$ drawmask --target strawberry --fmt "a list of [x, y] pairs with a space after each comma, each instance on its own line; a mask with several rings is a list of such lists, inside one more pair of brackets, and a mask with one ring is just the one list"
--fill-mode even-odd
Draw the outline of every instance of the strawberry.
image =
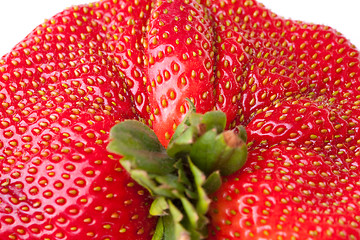
[[[207, 6], [212, 9], [212, 15], [218, 30], [218, 55], [219, 61], [217, 65], [220, 89], [220, 100], [224, 98], [221, 82], [225, 79], [228, 85], [242, 90], [229, 96], [237, 105], [235, 97], [237, 96], [241, 107], [233, 125], [248, 123], [252, 117], [264, 108], [284, 98], [300, 95], [315, 98], [320, 98], [324, 97], [339, 104], [350, 99], [354, 100], [358, 94], [359, 80], [359, 54], [353, 45], [343, 36], [333, 29], [326, 26], [310, 24], [285, 19], [265, 8], [262, 4], [252, 0], [230, 1], [206, 1]], [[219, 105], [224, 110], [225, 106]]]
[[152, 115], [151, 118], [151, 123], [155, 132], [159, 137], [161, 142], [166, 146], [176, 127], [184, 117], [188, 109], [185, 98], [190, 98], [195, 105], [199, 113], [206, 112], [214, 108], [214, 80], [213, 69], [214, 61], [212, 24], [209, 18], [209, 13], [207, 8], [193, 0], [186, 1], [180, 0], [173, 0], [169, 1], [156, 1], [152, 10], [147, 27], [145, 47], [147, 75], [147, 84]]
[[[108, 45], [114, 47], [114, 48], [111, 54], [117, 62], [117, 67], [120, 73], [121, 77], [125, 79], [127, 87], [131, 92], [134, 100], [135, 106], [140, 112], [142, 118], [146, 120], [149, 119], [149, 99], [146, 90], [146, 86], [144, 82], [145, 74], [143, 62], [144, 57], [143, 38], [143, 33], [145, 25], [150, 14], [150, 7], [151, 1], [146, 0], [141, 2], [141, 4], [137, 1], [122, 1], [116, 6], [117, 12], [116, 19], [112, 18], [111, 22], [108, 23], [109, 27], [106, 31], [107, 35], [111, 35], [114, 37], [108, 40]], [[124, 22], [127, 24], [122, 24], [119, 26], [118, 22]]]
[[[358, 119], [347, 120], [347, 112], [342, 109], [335, 109], [323, 102], [315, 102], [305, 98], [292, 101], [283, 101], [256, 115], [247, 126], [249, 151], [249, 158], [244, 168], [227, 179], [226, 182], [216, 194], [210, 212], [212, 221], [211, 228], [213, 236], [209, 239], [255, 238], [275, 239], [279, 238], [288, 239], [308, 238], [329, 239], [334, 238], [357, 239], [360, 235], [357, 228], [358, 222], [358, 213], [355, 209], [358, 203], [359, 179], [358, 168], [359, 159], [353, 138], [358, 124]], [[307, 227], [303, 226], [303, 222], [315, 223]]]
[[315, 102], [305, 98], [292, 101], [282, 101], [265, 111], [256, 115], [252, 121], [247, 126], [248, 132], [252, 137], [252, 142], [248, 144], [259, 146], [257, 145], [271, 146], [280, 142], [296, 144], [297, 147], [318, 148], [322, 149], [326, 146], [334, 146], [341, 143], [345, 143], [350, 136], [349, 132], [354, 129], [345, 119], [346, 113], [341, 109], [334, 109], [321, 102]]
[[[164, 239], [190, 239], [283, 238], [360, 239], [358, 206], [359, 190], [358, 168], [359, 162], [359, 53], [351, 43], [332, 28], [284, 19], [253, 0], [197, 1], [193, 0], [145, 1], [104, 0], [100, 2], [74, 7], [58, 14], [37, 28], [0, 60], [0, 89], [1, 113], [0, 164], [0, 239]], [[249, 150], [248, 162], [241, 168], [247, 155], [246, 134]], [[238, 124], [246, 125], [246, 130]]]
[[[356, 211], [358, 205], [359, 123], [358, 100], [359, 92], [359, 53], [351, 43], [332, 28], [284, 19], [278, 16], [255, 1], [207, 1], [207, 6], [212, 7], [215, 24], [226, 33], [217, 31], [220, 47], [218, 69], [220, 78], [227, 79], [231, 72], [234, 76], [230, 82], [240, 90], [236, 101], [240, 102], [240, 108], [230, 127], [241, 123], [247, 125], [249, 153], [247, 163], [241, 170], [226, 178], [225, 182], [213, 197], [213, 202], [210, 208], [210, 239], [356, 239], [360, 238], [358, 210]], [[220, 53], [224, 50], [236, 49], [236, 55]]]
[[246, 68], [249, 63], [250, 55], [247, 51], [248, 51], [247, 47], [245, 43], [248, 40], [241, 38], [243, 37], [230, 26], [222, 24], [220, 20], [216, 28], [217, 36], [216, 47], [217, 51], [216, 78], [217, 82], [216, 89], [217, 96], [216, 97], [216, 108], [226, 113], [228, 121], [228, 125], [234, 121], [239, 113], [242, 104], [241, 101], [242, 84], [244, 80], [244, 75], [246, 72]]
[[[146, 19], [146, 9], [150, 8], [147, 2], [129, 2], [103, 1], [98, 3], [73, 7], [58, 14], [38, 27], [1, 60], [0, 65], [1, 136], [0, 153], [1, 157], [0, 218], [0, 239], [150, 239], [156, 223], [156, 218], [149, 218], [149, 208], [152, 200], [147, 191], [134, 182], [118, 162], [120, 156], [106, 152], [110, 128], [121, 120], [147, 118], [142, 114], [146, 108], [144, 85], [142, 79], [142, 65], [133, 59], [141, 58], [141, 19]], [[138, 50], [133, 45], [140, 45]]]
[[288, 145], [275, 145], [271, 147], [255, 149], [249, 152], [249, 157], [245, 166], [238, 172], [227, 179], [215, 196], [210, 212], [212, 223], [212, 233], [210, 239], [347, 239], [358, 239], [360, 235], [359, 229], [358, 200], [358, 192], [359, 176], [357, 171], [335, 164], [329, 156], [321, 156], [315, 152]]

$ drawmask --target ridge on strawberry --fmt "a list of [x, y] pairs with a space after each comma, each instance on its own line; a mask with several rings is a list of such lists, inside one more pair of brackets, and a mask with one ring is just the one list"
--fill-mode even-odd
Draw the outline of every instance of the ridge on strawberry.
[[[145, 74], [143, 61], [144, 57], [143, 36], [143, 32], [148, 18], [149, 18], [151, 7], [151, 1], [145, 0], [141, 2], [135, 1], [121, 1], [117, 7], [116, 19], [112, 18], [112, 21], [108, 23], [107, 35], [114, 36], [107, 41], [108, 46], [110, 46], [112, 52], [111, 56], [115, 59], [117, 68], [119, 69], [121, 77], [125, 79], [128, 90], [132, 92], [135, 108], [139, 110], [141, 117], [146, 120], [149, 119], [149, 98], [147, 97], [146, 86], [144, 82]], [[106, 13], [108, 19], [111, 19], [111, 15]], [[119, 25], [118, 22], [127, 23]]]
[[208, 10], [194, 0], [183, 1], [183, 0], [162, 1], [160, 0], [155, 2], [147, 25], [147, 29], [145, 45], [147, 76], [147, 82], [151, 112], [151, 123], [155, 132], [159, 137], [165, 147], [177, 126], [184, 117], [188, 109], [185, 99], [190, 98], [199, 113], [203, 113], [213, 109], [214, 105], [214, 76], [213, 72], [214, 60], [213, 44], [214, 36]]

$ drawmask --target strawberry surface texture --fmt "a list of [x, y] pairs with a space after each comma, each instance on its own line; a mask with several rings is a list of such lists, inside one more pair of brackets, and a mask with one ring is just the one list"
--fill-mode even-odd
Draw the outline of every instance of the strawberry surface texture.
[[231, 130], [240, 125], [246, 126], [248, 153], [248, 159], [244, 167], [229, 176], [224, 177], [222, 187], [212, 194], [209, 215], [208, 239], [360, 239], [360, 108], [360, 75], [359, 52], [348, 39], [330, 27], [285, 19], [253, 0], [106, 0], [68, 8], [40, 25], [0, 60], [0, 240], [35, 239], [47, 240], [60, 239], [97, 239], [101, 240], [152, 239], [155, 231], [157, 218], [149, 215], [149, 211], [153, 198], [147, 190], [137, 184], [119, 162], [122, 157], [106, 150], [110, 130], [115, 124], [129, 119], [143, 122], [153, 129], [163, 146], [167, 147], [171, 137], [190, 109], [187, 99], [195, 106], [197, 112], [204, 113], [214, 110], [222, 110], [227, 116], [226, 128]]

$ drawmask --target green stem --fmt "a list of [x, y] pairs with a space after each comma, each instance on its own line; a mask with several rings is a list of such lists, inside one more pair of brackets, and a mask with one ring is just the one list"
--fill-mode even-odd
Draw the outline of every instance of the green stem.
[[120, 162], [129, 173], [134, 180], [150, 192], [154, 200], [150, 209], [150, 214], [159, 218], [155, 233], [153, 236], [153, 240], [206, 239], [207, 235], [207, 224], [208, 220], [206, 216], [210, 205], [209, 195], [218, 189], [221, 185], [221, 175], [229, 175], [241, 168], [245, 162], [247, 154], [246, 143], [246, 131], [241, 128], [238, 134], [232, 131], [225, 131], [226, 117], [224, 113], [217, 111], [199, 114], [191, 111], [178, 127], [167, 149], [163, 147], [152, 130], [142, 123], [132, 120], [122, 122], [113, 127], [110, 133], [110, 142], [108, 146], [109, 151], [123, 156]]

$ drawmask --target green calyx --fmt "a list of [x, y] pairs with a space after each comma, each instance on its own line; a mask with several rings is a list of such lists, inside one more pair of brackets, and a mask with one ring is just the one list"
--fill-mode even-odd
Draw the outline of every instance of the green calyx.
[[166, 150], [161, 144], [153, 131], [144, 124], [133, 120], [127, 120], [118, 124], [111, 129], [110, 136], [109, 151], [123, 156], [120, 162], [135, 181], [144, 187], [150, 192], [154, 199], [150, 209], [150, 214], [159, 218], [153, 240], [206, 239], [207, 235], [207, 227], [208, 220], [206, 216], [210, 203], [209, 195], [218, 189], [221, 185], [221, 177], [232, 174], [243, 166], [247, 158], [246, 133], [244, 127], [239, 127], [237, 133], [233, 131], [225, 131], [226, 117], [223, 112], [217, 111], [200, 114], [190, 111], [183, 122], [179, 125]]
[[245, 161], [247, 156], [246, 137], [246, 133], [243, 127], [239, 127], [239, 135], [233, 131], [225, 131], [226, 120], [226, 116], [223, 112], [217, 111], [212, 111], [204, 114], [191, 113], [187, 117], [178, 127], [171, 140], [168, 147], [167, 152], [170, 157], [177, 159], [183, 159], [189, 156], [192, 162], [202, 171], [208, 176], [214, 172], [219, 171], [224, 176], [229, 175], [241, 168]]

